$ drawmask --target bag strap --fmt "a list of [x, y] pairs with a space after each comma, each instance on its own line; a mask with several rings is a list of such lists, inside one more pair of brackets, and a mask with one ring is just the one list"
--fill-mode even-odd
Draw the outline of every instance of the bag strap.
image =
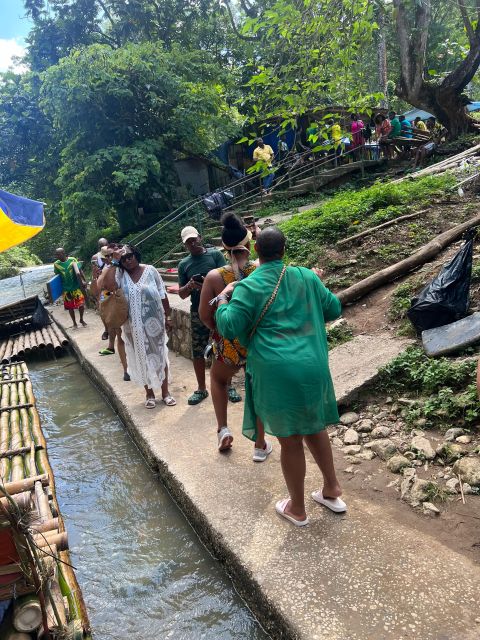
[[273, 303], [276, 297], [282, 280], [286, 271], [287, 267], [288, 266], [284, 265], [279, 277], [278, 281], [275, 287], [273, 292], [263, 309], [252, 330], [249, 335], [249, 341], [252, 338], [258, 327], [258, 326], [263, 319], [268, 310]]

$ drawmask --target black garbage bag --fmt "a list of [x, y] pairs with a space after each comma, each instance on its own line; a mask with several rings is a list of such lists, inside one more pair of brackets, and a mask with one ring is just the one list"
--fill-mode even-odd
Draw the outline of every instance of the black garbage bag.
[[39, 299], [37, 298], [32, 316], [31, 324], [34, 329], [38, 329], [46, 326], [52, 322], [52, 321], [48, 313]]
[[467, 313], [470, 300], [470, 291], [473, 250], [475, 231], [471, 230], [465, 237], [466, 242], [449, 263], [444, 266], [441, 271], [412, 301], [412, 305], [407, 313], [408, 317], [418, 332], [452, 323], [464, 317]]

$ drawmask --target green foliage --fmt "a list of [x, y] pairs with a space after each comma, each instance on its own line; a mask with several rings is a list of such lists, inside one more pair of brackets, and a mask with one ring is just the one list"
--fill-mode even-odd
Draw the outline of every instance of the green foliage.
[[476, 369], [476, 362], [472, 360], [466, 360], [458, 363], [447, 358], [428, 358], [422, 349], [415, 347], [411, 347], [401, 354], [381, 370], [381, 380], [392, 388], [405, 388], [425, 393], [437, 392], [445, 387], [455, 390], [461, 389], [467, 384], [473, 380]]
[[394, 184], [390, 183], [378, 183], [373, 186], [353, 191], [344, 191], [322, 204], [317, 208], [295, 217], [280, 226], [288, 238], [287, 256], [291, 262], [311, 266], [315, 264], [321, 246], [327, 246], [339, 239], [354, 233], [361, 224], [364, 229], [405, 213], [405, 208], [414, 205], [419, 207], [430, 202], [433, 197], [444, 194], [445, 190], [454, 184], [454, 177], [447, 175], [443, 175]]
[[20, 271], [20, 267], [27, 267], [42, 264], [42, 261], [25, 246], [16, 246], [0, 254], [0, 279], [17, 275]]
[[434, 503], [435, 502], [444, 502], [448, 500], [449, 494], [447, 490], [446, 490], [435, 482], [428, 482], [424, 489], [425, 493], [427, 497], [427, 501]]
[[429, 427], [448, 428], [456, 423], [469, 426], [480, 422], [480, 405], [478, 401], [476, 386], [474, 382], [477, 363], [472, 359], [456, 362], [447, 358], [429, 359], [421, 348], [413, 347], [408, 349], [381, 370], [379, 384], [387, 389], [402, 392], [414, 392], [420, 396], [416, 403], [406, 411], [405, 418], [412, 425], [420, 418], [425, 418]]
[[350, 326], [346, 323], [342, 323], [335, 326], [327, 329], [327, 338], [329, 349], [330, 350], [353, 339], [353, 332]]
[[418, 277], [414, 277], [397, 286], [392, 295], [389, 311], [389, 318], [395, 321], [404, 320], [407, 316], [407, 312], [411, 305], [411, 301], [414, 296], [422, 285], [422, 279]]

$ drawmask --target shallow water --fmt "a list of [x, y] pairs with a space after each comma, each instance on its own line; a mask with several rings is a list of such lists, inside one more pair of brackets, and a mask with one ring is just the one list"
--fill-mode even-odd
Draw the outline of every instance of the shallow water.
[[240, 639], [263, 639], [267, 637], [236, 592], [220, 565], [209, 555], [159, 481], [148, 468], [119, 419], [90, 382], [72, 356], [66, 356], [55, 362], [36, 363], [29, 366], [34, 390], [47, 441], [50, 461], [55, 474], [58, 500], [68, 530], [72, 561], [75, 566], [97, 640], [139, 640], [167, 638], [195, 640], [203, 638]]

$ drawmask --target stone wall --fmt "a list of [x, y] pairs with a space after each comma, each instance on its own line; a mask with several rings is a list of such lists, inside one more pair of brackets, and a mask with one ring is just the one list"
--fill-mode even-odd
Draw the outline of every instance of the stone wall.
[[184, 309], [172, 306], [171, 313], [173, 328], [169, 333], [170, 340], [168, 345], [170, 350], [175, 352], [189, 359], [192, 359], [191, 333], [191, 321], [190, 312]]

